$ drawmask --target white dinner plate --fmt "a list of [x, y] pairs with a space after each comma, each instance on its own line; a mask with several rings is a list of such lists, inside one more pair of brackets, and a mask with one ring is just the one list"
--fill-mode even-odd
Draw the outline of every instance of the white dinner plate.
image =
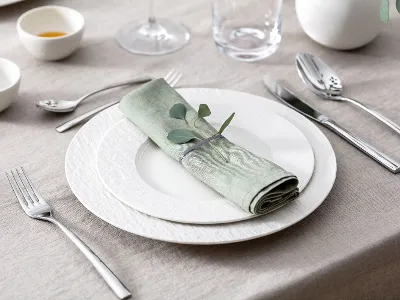
[[[188, 244], [220, 244], [244, 241], [253, 239], [268, 235], [284, 229], [300, 221], [314, 211], [324, 200], [332, 188], [336, 174], [336, 158], [330, 143], [318, 128], [304, 117], [287, 107], [268, 99], [253, 95], [251, 100], [265, 102], [270, 113], [276, 113], [287, 119], [304, 133], [314, 150], [315, 162], [314, 174], [308, 185], [297, 200], [274, 212], [260, 217], [234, 223], [210, 225], [184, 224], [162, 220], [139, 212], [120, 202], [104, 187], [97, 173], [96, 160], [96, 153], [101, 142], [106, 133], [122, 119], [117, 106], [112, 107], [98, 115], [86, 124], [75, 136], [71, 142], [66, 155], [66, 176], [72, 190], [81, 203], [94, 214], [105, 221], [123, 230], [145, 237], [170, 242]], [[204, 92], [208, 90], [221, 95], [221, 98], [237, 97], [238, 94], [249, 99], [247, 94], [234, 91], [214, 89], [179, 89], [178, 91], [186, 97], [191, 93]]]
[[[252, 213], [247, 212], [200, 181], [156, 145], [121, 113], [121, 120], [107, 132], [98, 150], [97, 166], [100, 178], [107, 189], [120, 201], [141, 212], [161, 219], [183, 223], [198, 224], [215, 224], [241, 221], [254, 217]], [[268, 112], [268, 106], [265, 101], [254, 101], [254, 96], [249, 94], [234, 93], [225, 98], [214, 90], [195, 90], [182, 91], [184, 97], [192, 107], [196, 108], [206, 101], [212, 112], [211, 116], [206, 119], [216, 128], [220, 127], [227, 115], [234, 111], [236, 115], [230, 125], [224, 132], [224, 136], [232, 142], [250, 151], [275, 163], [298, 177], [300, 193], [311, 179], [314, 168], [314, 156], [312, 148], [307, 139], [300, 130], [291, 123], [279, 115]]]

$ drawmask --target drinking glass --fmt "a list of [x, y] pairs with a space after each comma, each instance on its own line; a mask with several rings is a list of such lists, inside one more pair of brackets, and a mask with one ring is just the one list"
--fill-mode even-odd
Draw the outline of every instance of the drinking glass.
[[130, 52], [138, 54], [149, 55], [161, 55], [176, 51], [186, 45], [190, 39], [190, 35], [189, 31], [186, 27], [179, 23], [169, 19], [156, 19], [154, 13], [154, 0], [149, 0], [149, 16], [147, 21], [133, 21], [123, 26], [117, 34], [116, 38], [121, 47]]
[[254, 0], [250, 2], [238, 0], [213, 0], [212, 5], [212, 13], [213, 19], [212, 32], [214, 40], [218, 49], [229, 56], [242, 61], [255, 61], [263, 59], [275, 53], [278, 48], [281, 41], [281, 30], [282, 0]]

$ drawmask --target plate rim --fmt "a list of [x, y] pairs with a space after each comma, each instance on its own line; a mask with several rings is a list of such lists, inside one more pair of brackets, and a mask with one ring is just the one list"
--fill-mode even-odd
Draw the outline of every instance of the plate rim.
[[[314, 208], [292, 223], [268, 232], [239, 239], [231, 240], [226, 239], [217, 241], [193, 240], [177, 240], [173, 238], [164, 237], [155, 237], [145, 232], [138, 233], [133, 231], [132, 229], [127, 229], [106, 217], [103, 216], [97, 212], [92, 211], [84, 200], [81, 200], [79, 196], [80, 192], [76, 190], [75, 186], [71, 184], [71, 180], [67, 165], [69, 153], [71, 152], [72, 146], [83, 131], [96, 122], [96, 120], [100, 118], [113, 108], [113, 106], [95, 117], [83, 126], [73, 137], [69, 145], [66, 153], [65, 164], [67, 181], [72, 191], [83, 206], [96, 216], [113, 226], [117, 228], [136, 235], [156, 240], [179, 244], [203, 245], [226, 244], [251, 240], [269, 235], [285, 229], [299, 222], [308, 216], [320, 206], [329, 194], [333, 187], [336, 178], [337, 168], [336, 155], [330, 142], [320, 129], [312, 122], [303, 116], [292, 110], [286, 106], [276, 101], [257, 95], [228, 89], [206, 88], [183, 88], [188, 89], [225, 91], [238, 93], [249, 94], [269, 102], [276, 107], [276, 110], [282, 110], [288, 114], [293, 116], [297, 121], [302, 123], [312, 131], [318, 134], [322, 140], [326, 142], [325, 146], [332, 157], [331, 174], [331, 178], [329, 182], [329, 188], [323, 193], [322, 200]], [[198, 225], [178, 224], [182, 226], [198, 227], [209, 226], [213, 227], [228, 226], [231, 224], [203, 225]], [[254, 221], [255, 219], [243, 221], [244, 222]], [[162, 220], [160, 220], [163, 222], [174, 223]], [[130, 207], [126, 206], [127, 209], [132, 209]], [[315, 146], [310, 142], [313, 147]], [[306, 136], [310, 134], [309, 132]], [[314, 153], [316, 152], [314, 148]]]

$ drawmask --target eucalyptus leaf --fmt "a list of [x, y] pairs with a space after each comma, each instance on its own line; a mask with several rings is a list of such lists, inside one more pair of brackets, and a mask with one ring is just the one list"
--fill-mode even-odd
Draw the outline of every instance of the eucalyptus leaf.
[[198, 118], [204, 118], [211, 115], [211, 111], [208, 106], [207, 104], [201, 104], [199, 105], [198, 114]]
[[224, 122], [218, 132], [219, 134], [223, 134], [221, 133], [225, 130], [232, 120], [235, 114], [236, 113], [232, 113], [228, 119]]
[[205, 137], [204, 137], [199, 133], [195, 131], [193, 131], [193, 132], [198, 139], [201, 140], [205, 139]]
[[400, 0], [396, 0], [396, 8], [399, 13], [400, 13]]
[[[389, 0], [381, 0], [380, 9], [380, 18], [382, 22], [387, 23], [388, 23], [389, 19]], [[396, 8], [397, 6], [397, 0], [396, 2]]]
[[187, 129], [177, 129], [170, 131], [168, 134], [167, 139], [173, 143], [178, 144], [183, 144], [188, 142], [192, 140], [197, 138], [196, 134], [192, 131]]
[[180, 103], [177, 103], [170, 109], [169, 114], [172, 118], [186, 120], [185, 118], [186, 116], [186, 112], [187, 110], [184, 104]]

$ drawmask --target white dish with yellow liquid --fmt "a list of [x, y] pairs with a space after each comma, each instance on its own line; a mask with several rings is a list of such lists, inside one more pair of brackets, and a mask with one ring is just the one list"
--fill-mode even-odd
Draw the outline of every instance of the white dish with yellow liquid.
[[30, 10], [19, 17], [17, 24], [17, 30], [22, 43], [29, 52], [38, 59], [45, 60], [59, 60], [67, 57], [77, 50], [83, 36], [84, 28], [84, 17], [77, 11], [67, 7], [57, 6], [44, 6]]

